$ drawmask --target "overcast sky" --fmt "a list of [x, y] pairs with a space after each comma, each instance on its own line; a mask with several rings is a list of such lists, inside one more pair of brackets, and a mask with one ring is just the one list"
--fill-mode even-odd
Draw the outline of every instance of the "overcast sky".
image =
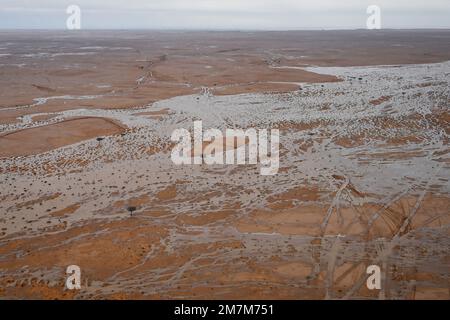
[[242, 29], [269, 30], [304, 29], [332, 29], [365, 28], [368, 15], [366, 11], [368, 5], [375, 4], [381, 8], [382, 28], [450, 28], [450, 0], [315, 0], [311, 1], [299, 0], [150, 0], [129, 0], [123, 1], [97, 0], [0, 0], [0, 29], [32, 28], [36, 29], [65, 29], [67, 16], [66, 8], [73, 3], [82, 9], [82, 29], [134, 29], [138, 28], [163, 29]]

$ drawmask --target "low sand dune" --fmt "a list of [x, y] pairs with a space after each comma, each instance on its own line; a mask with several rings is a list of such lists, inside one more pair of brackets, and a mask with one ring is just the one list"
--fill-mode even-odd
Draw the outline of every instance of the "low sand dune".
[[58, 123], [27, 129], [17, 131], [6, 134], [0, 136], [0, 157], [5, 157], [22, 156], [42, 153], [54, 149], [96, 137], [117, 134], [123, 132], [124, 128], [108, 119], [96, 118], [79, 118], [63, 121]]

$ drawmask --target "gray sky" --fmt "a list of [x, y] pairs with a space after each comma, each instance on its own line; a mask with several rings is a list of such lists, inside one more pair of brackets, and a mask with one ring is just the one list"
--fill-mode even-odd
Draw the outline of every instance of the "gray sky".
[[96, 0], [0, 0], [0, 29], [26, 28], [41, 29], [65, 29], [67, 16], [66, 9], [71, 4], [78, 5], [82, 11], [82, 29], [134, 29], [138, 28], [165, 29], [245, 29], [268, 30], [304, 29], [332, 29], [365, 28], [368, 15], [366, 11], [367, 6], [374, 4], [381, 7], [381, 23], [383, 28], [450, 28], [450, 0], [314, 0], [310, 1], [300, 0], [151, 0], [129, 0], [123, 1]]

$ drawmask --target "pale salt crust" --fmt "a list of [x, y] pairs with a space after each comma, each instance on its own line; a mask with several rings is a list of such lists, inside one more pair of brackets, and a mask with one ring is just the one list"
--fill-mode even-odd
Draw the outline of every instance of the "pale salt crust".
[[[56, 116], [50, 120], [33, 122], [30, 116], [23, 117], [21, 124], [0, 125], [0, 133], [56, 123], [72, 117], [98, 117], [115, 119], [131, 129], [126, 135], [109, 136], [100, 142], [92, 139], [37, 155], [4, 159], [0, 162], [0, 168], [3, 173], [13, 166], [24, 168], [23, 172], [3, 174], [0, 183], [3, 201], [0, 206], [9, 234], [22, 230], [25, 225], [19, 222], [22, 217], [35, 217], [33, 222], [26, 227], [35, 230], [44, 223], [47, 209], [64, 208], [68, 204], [79, 203], [82, 207], [65, 219], [69, 223], [104, 215], [121, 216], [125, 211], [109, 208], [113, 201], [146, 194], [153, 195], [164, 186], [183, 180], [194, 181], [187, 185], [179, 185], [180, 192], [207, 193], [217, 190], [222, 195], [211, 197], [208, 205], [186, 201], [176, 201], [168, 207], [175, 212], [184, 212], [197, 209], [213, 210], [236, 201], [242, 202], [242, 210], [265, 207], [266, 203], [262, 195], [282, 192], [300, 185], [317, 185], [324, 189], [333, 188], [332, 175], [345, 175], [361, 192], [389, 197], [401, 192], [417, 193], [433, 178], [433, 193], [446, 195], [450, 193], [447, 136], [445, 132], [437, 132], [430, 127], [425, 118], [419, 121], [420, 129], [405, 126], [380, 128], [374, 120], [381, 116], [400, 120], [412, 114], [428, 115], [435, 109], [448, 109], [450, 62], [436, 64], [389, 67], [307, 68], [311, 71], [338, 75], [343, 82], [303, 85], [301, 90], [288, 94], [247, 94], [228, 96], [197, 95], [181, 96], [155, 103], [149, 107], [131, 110], [96, 110], [78, 109], [61, 112], [34, 114]], [[320, 120], [321, 125], [302, 130], [283, 131], [279, 141], [283, 147], [280, 158], [281, 168], [290, 168], [288, 172], [266, 177], [259, 175], [259, 166], [175, 166], [170, 159], [170, 150], [151, 155], [142, 152], [150, 147], [167, 146], [172, 132], [177, 128], [192, 129], [193, 120], [202, 120], [204, 128], [246, 128], [269, 129], [288, 122], [309, 124]], [[333, 138], [357, 135], [362, 133], [375, 138], [357, 147], [344, 148], [335, 144]], [[66, 195], [47, 202], [38, 208], [17, 208], [15, 204], [64, 191]], [[385, 146], [384, 138], [409, 135], [422, 137], [424, 142]], [[135, 114], [169, 108], [171, 113], [159, 119]], [[79, 96], [37, 98], [36, 106], [50, 99], [95, 99], [89, 96]], [[377, 154], [401, 152], [405, 157], [378, 161]], [[304, 152], [292, 141], [312, 141], [313, 145]], [[392, 96], [390, 100], [373, 107], [369, 102], [382, 96]], [[88, 160], [85, 168], [72, 163], [64, 165], [67, 159]], [[60, 163], [51, 175], [44, 171], [44, 164]], [[233, 196], [223, 194], [223, 186], [215, 185], [219, 181], [227, 184]], [[121, 193], [111, 199], [110, 192], [117, 188]], [[8, 222], [13, 214], [19, 221], [13, 225]], [[369, 196], [355, 201], [374, 201]], [[425, 82], [432, 85], [425, 87], [417, 86]], [[31, 175], [32, 168], [37, 176]]]

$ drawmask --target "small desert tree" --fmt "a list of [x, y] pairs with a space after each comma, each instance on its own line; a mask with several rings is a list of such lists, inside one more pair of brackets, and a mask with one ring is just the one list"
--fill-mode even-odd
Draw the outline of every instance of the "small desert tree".
[[126, 210], [130, 212], [130, 216], [132, 216], [134, 211], [136, 211], [137, 208], [134, 206], [129, 206], [126, 208], [128, 209]]

